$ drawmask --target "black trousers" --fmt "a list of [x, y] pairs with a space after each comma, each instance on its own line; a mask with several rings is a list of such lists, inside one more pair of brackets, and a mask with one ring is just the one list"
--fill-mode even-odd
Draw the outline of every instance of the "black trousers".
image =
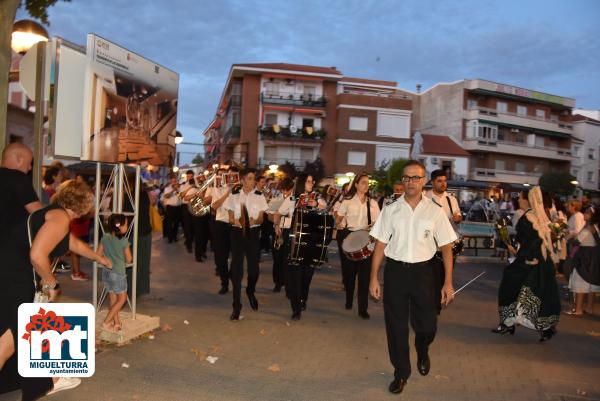
[[208, 242], [211, 236], [209, 223], [210, 219], [210, 214], [203, 216], [193, 216], [194, 250], [196, 260], [199, 260], [200, 257], [205, 257], [207, 250]]
[[286, 284], [286, 289], [290, 296], [290, 303], [293, 312], [301, 312], [302, 302], [306, 303], [307, 302], [310, 286], [314, 272], [314, 267], [299, 265], [288, 265], [287, 271], [288, 273], [288, 281]]
[[185, 203], [182, 207], [182, 222], [185, 239], [185, 244], [187, 248], [191, 250], [194, 242], [194, 221], [195, 217], [190, 213], [188, 208]]
[[242, 306], [241, 301], [241, 286], [243, 275], [244, 258], [246, 259], [247, 265], [247, 280], [246, 291], [247, 295], [254, 294], [259, 275], [259, 257], [260, 227], [250, 228], [245, 237], [243, 234], [243, 229], [232, 226], [230, 235], [231, 243], [231, 251], [232, 255], [230, 273], [230, 277], [233, 289], [233, 305], [234, 310], [241, 310]]
[[409, 348], [409, 319], [415, 333], [415, 346], [418, 355], [426, 355], [429, 346], [434, 340], [437, 328], [437, 316], [435, 302], [436, 275], [435, 270], [436, 266], [434, 259], [422, 264], [405, 267], [399, 262], [388, 258], [385, 266], [383, 299], [384, 303], [384, 312], [390, 360], [395, 370], [394, 375], [396, 379], [409, 379], [411, 371]]
[[352, 305], [353, 301], [356, 284], [356, 279], [358, 275], [358, 291], [357, 295], [358, 301], [358, 312], [366, 312], [368, 308], [368, 302], [369, 288], [371, 269], [371, 257], [360, 261], [354, 261], [347, 259], [345, 255], [341, 256], [347, 260], [346, 283], [345, 287], [346, 293], [346, 304]]
[[221, 280], [221, 285], [224, 289], [229, 287], [229, 280], [228, 263], [230, 251], [231, 237], [231, 224], [220, 221], [215, 221], [213, 227], [213, 247], [215, 258], [215, 264]]
[[273, 223], [268, 220], [266, 215], [262, 224], [261, 223], [260, 246], [261, 250], [270, 251], [272, 247], [272, 240], [274, 237], [274, 228]]
[[179, 228], [181, 222], [182, 208], [181, 206], [167, 206], [166, 209], [164, 224], [166, 224], [166, 235], [170, 242], [176, 240]]
[[342, 248], [343, 240], [349, 235], [350, 231], [348, 230], [338, 230], [337, 232], [336, 241], [338, 245], [338, 251], [340, 259], [342, 278], [342, 282], [345, 290], [347, 288], [348, 272], [349, 267], [348, 266], [348, 260], [345, 256]]
[[274, 246], [272, 250], [273, 258], [273, 268], [272, 273], [273, 281], [276, 286], [285, 286], [287, 282], [286, 275], [287, 277], [286, 259], [289, 252], [289, 244], [290, 240], [289, 237], [290, 229], [282, 229], [282, 236], [283, 242], [279, 249], [275, 249]]

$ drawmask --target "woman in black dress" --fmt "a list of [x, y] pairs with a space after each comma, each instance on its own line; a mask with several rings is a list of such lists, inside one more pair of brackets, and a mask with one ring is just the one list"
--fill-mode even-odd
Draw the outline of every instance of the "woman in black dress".
[[[49, 294], [50, 301], [55, 301], [60, 292], [60, 288], [51, 268], [51, 259], [61, 256], [70, 251], [103, 264], [110, 263], [105, 257], [96, 253], [76, 237], [69, 235], [69, 226], [72, 219], [87, 214], [92, 206], [92, 194], [86, 184], [74, 181], [69, 181], [62, 184], [52, 201], [51, 205], [32, 213], [29, 219], [25, 219], [13, 227], [2, 227], [10, 232], [0, 244], [0, 254], [4, 258], [0, 271], [0, 393], [21, 388], [23, 393], [23, 400], [33, 400], [42, 396], [52, 389], [52, 392], [73, 387], [79, 384], [79, 380], [62, 378], [55, 381], [51, 378], [23, 378], [18, 375], [16, 350], [17, 338], [18, 308], [20, 304], [33, 302], [35, 290], [33, 283], [33, 268], [38, 276], [43, 290]], [[29, 245], [28, 224], [31, 232], [32, 246]]]
[[555, 333], [555, 327], [558, 323], [561, 309], [559, 292], [555, 277], [554, 261], [555, 257], [549, 226], [549, 220], [543, 205], [541, 190], [538, 186], [529, 191], [520, 194], [519, 207], [525, 211], [516, 224], [518, 251], [509, 245], [509, 251], [517, 257], [504, 271], [499, 290], [499, 307], [500, 323], [492, 332], [500, 334], [510, 333], [514, 334], [516, 325], [520, 325], [540, 332], [540, 341], [549, 340]]

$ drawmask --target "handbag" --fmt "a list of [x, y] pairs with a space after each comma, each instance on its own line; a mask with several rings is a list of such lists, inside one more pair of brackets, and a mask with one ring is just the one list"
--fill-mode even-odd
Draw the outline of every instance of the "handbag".
[[[34, 268], [32, 268], [33, 276], [33, 280], [35, 292], [33, 303], [49, 303], [49, 294], [39, 289], [37, 279], [36, 273]], [[27, 227], [30, 249], [32, 245], [31, 230], [30, 225], [31, 213], [27, 220]]]

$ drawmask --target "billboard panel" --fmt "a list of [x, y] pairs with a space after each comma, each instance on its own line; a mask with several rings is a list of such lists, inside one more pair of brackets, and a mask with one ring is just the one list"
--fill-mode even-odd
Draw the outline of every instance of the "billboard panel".
[[86, 73], [83, 118], [82, 160], [87, 160], [114, 163], [118, 162], [172, 166], [174, 161], [179, 75], [172, 71], [94, 34], [89, 34], [87, 40], [87, 53], [88, 65]]

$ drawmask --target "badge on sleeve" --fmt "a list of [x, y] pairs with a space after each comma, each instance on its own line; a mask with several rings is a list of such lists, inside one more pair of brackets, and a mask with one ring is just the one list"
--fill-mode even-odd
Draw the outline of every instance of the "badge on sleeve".
[[425, 239], [429, 238], [429, 236], [431, 232], [430, 230], [426, 229], [424, 232], [424, 237]]

